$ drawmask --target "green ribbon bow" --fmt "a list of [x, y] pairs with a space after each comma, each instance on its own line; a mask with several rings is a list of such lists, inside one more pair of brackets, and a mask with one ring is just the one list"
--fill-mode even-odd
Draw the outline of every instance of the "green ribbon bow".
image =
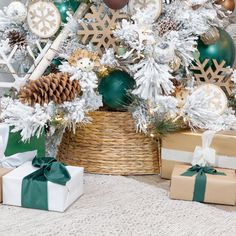
[[33, 159], [32, 164], [34, 167], [41, 168], [30, 174], [23, 179], [22, 184], [21, 203], [23, 207], [30, 208], [45, 210], [48, 210], [48, 189], [47, 182], [49, 181], [61, 185], [65, 186], [67, 182], [71, 179], [71, 177], [68, 171], [65, 166], [54, 158], [49, 157], [37, 158], [37, 157]]
[[207, 178], [206, 174], [217, 175], [226, 175], [226, 174], [222, 172], [218, 172], [217, 170], [213, 168], [208, 166], [202, 167], [198, 165], [195, 165], [190, 168], [185, 172], [182, 174], [180, 175], [182, 176], [186, 176], [191, 177], [197, 174], [195, 181], [193, 197], [193, 201], [202, 202], [204, 202], [207, 179]]

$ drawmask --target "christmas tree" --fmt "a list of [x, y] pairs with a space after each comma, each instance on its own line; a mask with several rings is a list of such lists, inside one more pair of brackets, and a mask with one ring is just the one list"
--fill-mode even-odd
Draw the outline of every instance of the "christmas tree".
[[138, 132], [154, 137], [187, 128], [195, 129], [228, 130], [236, 128], [235, 104], [235, 92], [236, 74], [233, 68], [235, 57], [235, 41], [236, 27], [232, 14], [235, 6], [233, 0], [224, 1], [204, 0], [178, 0], [172, 1], [152, 0], [138, 1], [134, 0], [78, 1], [74, 0], [58, 1], [29, 1], [26, 5], [16, 0], [0, 12], [0, 28], [1, 32], [0, 53], [1, 71], [12, 75], [13, 81], [0, 82], [0, 87], [11, 88], [1, 99], [1, 121], [14, 127], [13, 132], [21, 131], [22, 139], [26, 140], [35, 135], [39, 136], [46, 127], [52, 140], [58, 145], [66, 128], [72, 129], [75, 133], [76, 125], [91, 122], [89, 112], [98, 110], [131, 112]]

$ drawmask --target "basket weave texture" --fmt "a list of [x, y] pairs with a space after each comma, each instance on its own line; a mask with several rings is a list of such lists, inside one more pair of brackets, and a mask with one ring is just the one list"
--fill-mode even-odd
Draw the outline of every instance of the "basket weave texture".
[[90, 173], [117, 175], [135, 175], [154, 174], [159, 173], [160, 164], [157, 141], [151, 139], [140, 133], [136, 133], [133, 119], [130, 113], [126, 112], [111, 112], [97, 111], [89, 114], [92, 119], [91, 124], [77, 128], [76, 133], [70, 132], [67, 131], [64, 135], [58, 153], [58, 159], [64, 163], [70, 165], [81, 166], [85, 167], [85, 170]]

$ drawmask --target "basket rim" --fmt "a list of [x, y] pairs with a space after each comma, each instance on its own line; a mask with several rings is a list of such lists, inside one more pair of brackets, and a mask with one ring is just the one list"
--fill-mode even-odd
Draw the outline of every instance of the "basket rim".
[[128, 111], [107, 111], [97, 110], [95, 111], [91, 111], [87, 112], [88, 114], [93, 113], [108, 113], [108, 114], [110, 113], [115, 114], [119, 114], [117, 113], [122, 114], [127, 113], [132, 114], [132, 112]]

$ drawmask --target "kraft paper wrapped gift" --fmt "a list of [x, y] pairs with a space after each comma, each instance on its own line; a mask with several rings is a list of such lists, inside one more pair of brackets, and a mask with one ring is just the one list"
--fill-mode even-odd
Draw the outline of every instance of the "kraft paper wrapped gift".
[[13, 169], [4, 168], [0, 168], [0, 204], [2, 201], [2, 177], [11, 171]]
[[[83, 176], [84, 168], [68, 166], [65, 167], [70, 176], [70, 180], [65, 183], [65, 185], [56, 184], [55, 182], [46, 181], [46, 197], [44, 191], [43, 194], [37, 194], [41, 191], [36, 183], [32, 181], [31, 175], [38, 174], [36, 173], [42, 169], [33, 166], [31, 161], [26, 163], [7, 174], [3, 176], [3, 204], [17, 206], [21, 206], [25, 207], [52, 211], [63, 212], [74, 202], [83, 194]], [[55, 173], [54, 167], [46, 168], [43, 175], [48, 175], [50, 178], [50, 172], [49, 175], [47, 169], [50, 169]], [[23, 180], [25, 177], [27, 181], [26, 186]], [[57, 177], [62, 178], [60, 174], [56, 174]], [[42, 158], [35, 158], [38, 159], [44, 159]], [[42, 182], [39, 178], [39, 182]], [[44, 206], [41, 208], [42, 204]], [[56, 165], [57, 168], [57, 162]]]
[[[234, 170], [224, 169], [220, 169], [216, 168], [216, 170], [222, 173], [222, 171], [225, 175], [206, 174], [206, 180], [205, 191], [202, 191], [205, 194], [202, 196], [204, 200], [199, 202], [211, 203], [220, 204], [231, 205], [235, 205], [236, 187], [236, 178]], [[197, 173], [193, 176], [182, 176], [181, 174], [185, 173], [191, 166], [185, 165], [176, 165], [173, 171], [171, 179], [170, 198], [179, 200], [198, 201], [199, 195], [201, 191], [198, 187], [196, 183], [196, 179]]]
[[[163, 139], [162, 143], [161, 158], [162, 165], [161, 166], [161, 177], [165, 179], [170, 179], [173, 170], [176, 164], [188, 164], [192, 162], [194, 152], [197, 146], [202, 148], [202, 136], [203, 132], [198, 132], [194, 133], [190, 131], [186, 131], [169, 135]], [[216, 156], [216, 160], [214, 164], [215, 167], [234, 169], [236, 169], [236, 131], [228, 131], [224, 132], [216, 133], [213, 138], [212, 144], [209, 144], [210, 148], [215, 150]]]

